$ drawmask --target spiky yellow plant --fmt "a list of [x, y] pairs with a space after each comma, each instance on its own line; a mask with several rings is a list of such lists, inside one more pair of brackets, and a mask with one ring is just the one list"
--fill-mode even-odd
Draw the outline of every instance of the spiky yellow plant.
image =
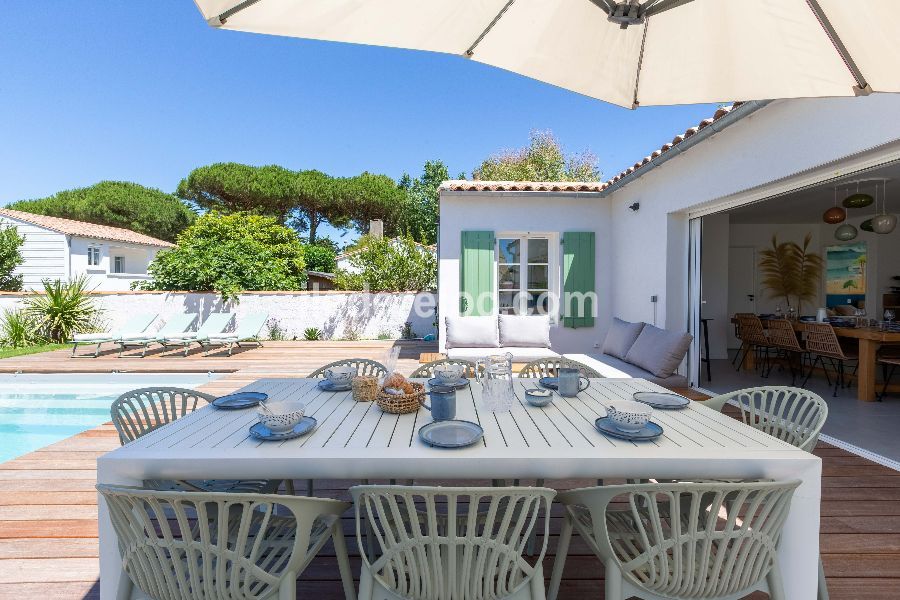
[[805, 236], [802, 246], [794, 242], [778, 242], [776, 235], [772, 237], [772, 246], [760, 252], [759, 268], [762, 278], [760, 283], [763, 289], [767, 290], [771, 298], [783, 298], [788, 307], [795, 305], [799, 315], [804, 301], [814, 300], [818, 295], [824, 262], [821, 256], [809, 250], [813, 235], [809, 233]]

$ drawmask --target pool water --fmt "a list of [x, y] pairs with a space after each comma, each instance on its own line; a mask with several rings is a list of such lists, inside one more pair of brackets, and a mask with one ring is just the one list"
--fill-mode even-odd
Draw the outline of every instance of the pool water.
[[163, 386], [193, 388], [218, 378], [217, 374], [195, 373], [161, 373], [139, 374], [106, 373], [102, 374], [0, 374], [0, 463], [9, 460], [110, 421], [110, 404], [124, 392], [142, 387]]

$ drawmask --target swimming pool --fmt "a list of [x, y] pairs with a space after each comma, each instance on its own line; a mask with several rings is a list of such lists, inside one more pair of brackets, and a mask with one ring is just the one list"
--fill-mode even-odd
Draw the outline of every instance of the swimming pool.
[[113, 400], [126, 391], [149, 386], [169, 386], [193, 388], [218, 378], [220, 374], [192, 373], [156, 373], [142, 374], [104, 373], [100, 374], [0, 374], [0, 463], [9, 460], [99, 425], [110, 420], [110, 406]]

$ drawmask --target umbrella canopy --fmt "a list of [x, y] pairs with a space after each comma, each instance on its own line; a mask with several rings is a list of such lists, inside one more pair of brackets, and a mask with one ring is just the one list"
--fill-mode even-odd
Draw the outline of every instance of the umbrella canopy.
[[432, 51], [459, 55], [622, 106], [654, 105], [800, 97], [849, 96], [878, 92], [900, 92], [900, 0], [584, 0], [195, 0], [208, 23], [218, 28], [315, 39]]

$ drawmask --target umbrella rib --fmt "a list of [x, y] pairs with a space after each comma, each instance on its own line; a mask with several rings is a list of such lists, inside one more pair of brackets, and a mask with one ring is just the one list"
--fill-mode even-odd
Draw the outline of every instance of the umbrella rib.
[[694, 0], [651, 0], [642, 7], [647, 16], [659, 14], [666, 11], [683, 5], [693, 1]]
[[503, 16], [515, 1], [516, 0], [508, 0], [503, 7], [493, 19], [485, 28], [477, 38], [464, 53], [466, 57], [470, 57], [474, 54], [474, 50]]
[[645, 45], [650, 20], [649, 17], [645, 19], [640, 49], [637, 64], [633, 94], [632, 110], [639, 106], [638, 95], [638, 91]]
[[261, 1], [262, 0], [243, 0], [231, 8], [219, 14], [208, 19], [208, 24], [214, 27], [220, 27], [232, 16]]
[[867, 95], [873, 91], [853, 59], [849, 51], [842, 41], [822, 8], [817, 0], [806, 0], [807, 4], [810, 8], [846, 66], [858, 85], [853, 87], [855, 95]]

